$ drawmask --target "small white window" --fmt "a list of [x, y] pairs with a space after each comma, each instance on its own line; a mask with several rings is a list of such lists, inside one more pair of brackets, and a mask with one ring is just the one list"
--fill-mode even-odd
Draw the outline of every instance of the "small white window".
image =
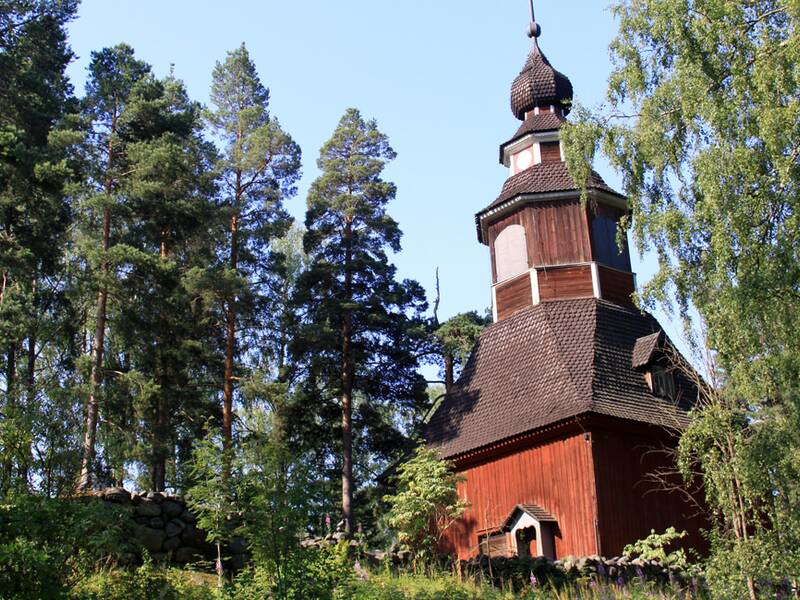
[[494, 245], [497, 281], [501, 281], [528, 271], [528, 263], [525, 230], [523, 226], [515, 224], [508, 226], [502, 230], [495, 240]]

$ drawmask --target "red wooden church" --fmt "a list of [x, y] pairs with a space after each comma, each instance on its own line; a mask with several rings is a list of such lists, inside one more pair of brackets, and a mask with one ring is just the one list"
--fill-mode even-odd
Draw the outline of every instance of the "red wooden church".
[[672, 366], [672, 349], [655, 318], [635, 308], [630, 297], [635, 288], [628, 247], [616, 245], [618, 221], [627, 211], [626, 199], [593, 172], [585, 204], [565, 165], [559, 131], [569, 111], [573, 88], [568, 78], [553, 68], [538, 46], [539, 26], [531, 25], [532, 50], [511, 89], [511, 111], [522, 123], [514, 135], [500, 146], [500, 160], [511, 172], [498, 198], [476, 214], [478, 240], [490, 248], [494, 323], [483, 332], [462, 374], [433, 415], [426, 429], [427, 442], [453, 461], [464, 478], [458, 493], [471, 504], [463, 518], [449, 529], [442, 548], [465, 559], [478, 553], [543, 555], [554, 559], [568, 555], [618, 555], [626, 544], [670, 526], [689, 530], [696, 543], [700, 523], [680, 492], [668, 492], [648, 476], [670, 465], [663, 448], [675, 447], [675, 431], [686, 423], [686, 411], [697, 398], [696, 387]]

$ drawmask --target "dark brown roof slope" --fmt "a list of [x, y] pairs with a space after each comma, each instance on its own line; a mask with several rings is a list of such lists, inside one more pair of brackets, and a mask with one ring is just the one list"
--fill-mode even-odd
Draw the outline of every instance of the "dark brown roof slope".
[[557, 113], [548, 112], [544, 112], [534, 115], [530, 115], [520, 126], [512, 138], [508, 143], [512, 142], [526, 134], [538, 132], [558, 130], [566, 121], [566, 118]]
[[557, 519], [547, 511], [535, 504], [517, 504], [512, 510], [503, 523], [502, 529], [506, 531], [510, 530], [517, 513], [522, 512], [526, 513], [539, 522], [557, 522]]
[[547, 112], [529, 116], [518, 129], [512, 138], [502, 144], [499, 149], [500, 163], [503, 164], [504, 154], [505, 148], [528, 134], [535, 133], [553, 131], [559, 130], [566, 120], [562, 115], [555, 113]]
[[426, 428], [426, 438], [429, 444], [440, 447], [444, 456], [451, 457], [495, 443], [580, 414], [593, 413], [657, 425], [673, 426], [685, 424], [685, 411], [691, 404], [692, 387], [679, 382], [680, 405], [657, 398], [650, 392], [643, 375], [631, 367], [632, 354], [636, 339], [662, 329], [654, 318], [635, 309], [596, 299], [579, 299], [543, 303], [490, 326], [481, 336], [458, 382], [433, 415]]
[[658, 347], [661, 337], [661, 331], [649, 335], [638, 338], [635, 343], [632, 355], [632, 368], [640, 368], [646, 366], [652, 361], [654, 353]]
[[568, 113], [573, 94], [573, 89], [570, 80], [564, 75], [553, 68], [548, 60], [540, 50], [535, 41], [533, 47], [522, 70], [512, 83], [511, 94], [511, 108], [514, 115], [522, 121], [525, 117], [525, 113], [539, 106], [554, 105], [562, 107]]
[[[497, 199], [477, 214], [479, 215], [519, 195], [540, 193], [579, 190], [569, 173], [565, 161], [536, 164], [508, 178], [504, 184], [501, 192]], [[587, 188], [601, 190], [622, 197], [619, 193], [615, 191], [604, 182], [600, 175], [593, 171]]]

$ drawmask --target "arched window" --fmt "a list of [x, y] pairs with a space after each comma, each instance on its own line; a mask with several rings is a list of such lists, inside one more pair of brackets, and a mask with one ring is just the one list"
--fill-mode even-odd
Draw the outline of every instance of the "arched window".
[[501, 281], [522, 273], [528, 270], [528, 263], [525, 230], [523, 226], [515, 224], [508, 226], [502, 230], [495, 240], [494, 244], [495, 262], [497, 281]]

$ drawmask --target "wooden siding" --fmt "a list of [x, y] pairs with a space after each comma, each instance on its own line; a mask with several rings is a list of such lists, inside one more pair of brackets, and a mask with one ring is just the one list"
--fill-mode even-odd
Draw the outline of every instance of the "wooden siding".
[[529, 271], [513, 279], [498, 285], [495, 290], [495, 297], [498, 320], [508, 317], [526, 308], [532, 306], [532, 291]]
[[508, 225], [517, 224], [525, 227], [529, 266], [541, 266], [587, 262], [592, 261], [592, 253], [587, 210], [576, 197], [574, 200], [542, 202], [524, 206], [489, 226], [488, 232], [493, 282], [497, 281], [494, 250], [494, 242], [498, 234]]
[[561, 157], [560, 142], [556, 141], [551, 142], [543, 142], [540, 144], [541, 158], [542, 163], [561, 162]]
[[538, 271], [538, 277], [539, 297], [541, 301], [587, 297], [592, 297], [594, 294], [591, 269], [590, 265], [580, 265], [582, 266], [554, 268]]
[[[629, 431], [595, 430], [593, 432], [593, 449], [598, 508], [598, 524], [601, 542], [600, 553], [606, 556], [620, 555], [624, 546], [649, 534], [652, 529], [660, 533], [672, 525], [679, 531], [686, 530], [690, 533], [685, 544], [704, 552], [707, 548], [707, 544], [699, 533], [700, 528], [707, 528], [708, 524], [697, 515], [697, 507], [689, 504], [682, 492], [665, 490], [649, 476], [658, 471], [674, 471], [676, 465], [665, 450], [674, 446], [674, 442], [664, 435], [644, 434], [635, 434]], [[682, 483], [677, 478], [675, 484]]]
[[591, 445], [580, 432], [549, 440], [484, 463], [464, 468], [459, 471], [466, 479], [458, 484], [459, 495], [471, 504], [464, 515], [446, 532], [441, 549], [465, 558], [478, 554], [478, 535], [497, 530], [516, 505], [523, 503], [537, 504], [555, 516], [558, 525], [555, 540], [556, 557], [594, 554], [598, 545], [594, 525], [596, 518]]
[[606, 267], [602, 265], [598, 265], [598, 275], [600, 283], [601, 297], [610, 301], [623, 304], [632, 304], [631, 296], [634, 291], [633, 274]]

